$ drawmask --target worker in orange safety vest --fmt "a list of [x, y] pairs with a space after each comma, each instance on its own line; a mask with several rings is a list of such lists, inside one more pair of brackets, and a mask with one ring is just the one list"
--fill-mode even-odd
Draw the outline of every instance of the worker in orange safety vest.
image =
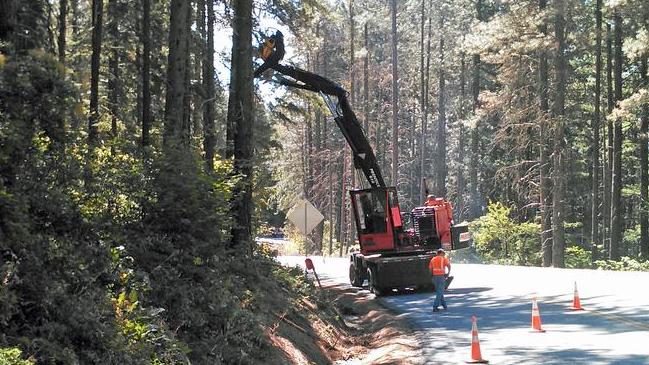
[[433, 195], [428, 195], [425, 202], [424, 201], [424, 206], [432, 206], [436, 205], [435, 199]]
[[[444, 296], [444, 292], [446, 285], [446, 276], [450, 274], [451, 268], [450, 260], [446, 257], [445, 252], [442, 248], [437, 250], [437, 255], [430, 260], [429, 269], [432, 275], [433, 285], [434, 283], [436, 295], [433, 306], [433, 312], [438, 312], [440, 303], [446, 311], [447, 305]], [[448, 272], [446, 272], [446, 268], [448, 268]]]

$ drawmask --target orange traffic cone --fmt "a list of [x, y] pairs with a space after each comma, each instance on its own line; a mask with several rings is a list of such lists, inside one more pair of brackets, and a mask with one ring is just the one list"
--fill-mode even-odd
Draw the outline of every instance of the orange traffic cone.
[[569, 309], [574, 310], [584, 310], [581, 306], [576, 282], [575, 281], [574, 290], [573, 306]]
[[541, 325], [541, 321], [539, 308], [537, 302], [536, 297], [534, 297], [532, 301], [532, 331], [535, 332], [544, 332], [546, 331], [542, 329]]
[[471, 354], [471, 360], [465, 362], [470, 363], [476, 364], [474, 363], [486, 364], [490, 362], [482, 358], [481, 353], [479, 341], [478, 337], [477, 320], [476, 316], [472, 316], [471, 321], [472, 319], [472, 331]]

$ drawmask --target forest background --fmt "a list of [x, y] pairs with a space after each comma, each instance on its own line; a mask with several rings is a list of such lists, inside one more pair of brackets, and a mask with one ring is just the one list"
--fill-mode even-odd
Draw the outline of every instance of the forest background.
[[[254, 47], [268, 35], [267, 19], [289, 33], [292, 63], [343, 84], [391, 185], [397, 185], [401, 206], [406, 210], [423, 202], [425, 179], [433, 195], [446, 197], [454, 205], [455, 221], [471, 221], [477, 250], [487, 262], [564, 267], [596, 267], [621, 270], [647, 269], [649, 253], [647, 133], [649, 125], [649, 3], [641, 0], [589, 1], [390, 0], [308, 1], [114, 0], [5, 0], [0, 3], [0, 303], [0, 356], [19, 363], [20, 350], [38, 363], [117, 363], [252, 362], [264, 357], [257, 313], [269, 288], [280, 286], [302, 290], [288, 271], [279, 268], [252, 238], [284, 223], [285, 212], [300, 198], [310, 199], [326, 218], [299, 250], [343, 256], [355, 245], [347, 189], [359, 185], [348, 147], [317, 96], [297, 91], [274, 90], [266, 81], [252, 81]], [[215, 33], [232, 28], [231, 52], [215, 52]], [[229, 80], [218, 77], [214, 67], [228, 69]]]

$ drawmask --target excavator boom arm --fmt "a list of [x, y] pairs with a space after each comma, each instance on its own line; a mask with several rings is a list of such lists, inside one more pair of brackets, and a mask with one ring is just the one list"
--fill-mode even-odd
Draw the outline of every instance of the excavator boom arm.
[[[278, 62], [270, 64], [263, 64], [264, 67], [271, 68], [280, 74], [291, 78], [289, 79], [283, 77], [279, 79], [279, 83], [288, 86], [320, 93], [331, 110], [335, 121], [351, 149], [353, 154], [355, 168], [362, 171], [370, 187], [386, 187], [385, 182], [373, 150], [347, 98], [348, 92], [336, 83], [320, 75], [292, 66], [283, 65]], [[330, 96], [337, 98], [338, 102], [335, 106], [328, 100]]]

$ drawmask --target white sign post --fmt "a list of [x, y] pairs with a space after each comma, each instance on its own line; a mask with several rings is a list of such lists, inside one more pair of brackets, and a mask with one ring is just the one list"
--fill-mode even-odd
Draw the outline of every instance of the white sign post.
[[303, 199], [294, 206], [289, 212], [287, 218], [306, 236], [325, 218], [307, 199]]
[[[301, 199], [289, 212], [287, 217], [305, 236], [305, 242], [309, 241], [309, 235], [314, 228], [321, 222], [323, 221], [324, 217], [315, 206], [314, 206], [306, 199]], [[307, 270], [312, 269], [320, 287], [320, 281], [310, 258], [306, 258], [305, 262]], [[323, 256], [323, 262], [324, 260], [324, 254]]]
[[305, 242], [308, 241], [310, 233], [319, 223], [323, 221], [324, 217], [315, 206], [313, 206], [307, 199], [301, 199], [289, 212], [287, 217], [305, 236]]

